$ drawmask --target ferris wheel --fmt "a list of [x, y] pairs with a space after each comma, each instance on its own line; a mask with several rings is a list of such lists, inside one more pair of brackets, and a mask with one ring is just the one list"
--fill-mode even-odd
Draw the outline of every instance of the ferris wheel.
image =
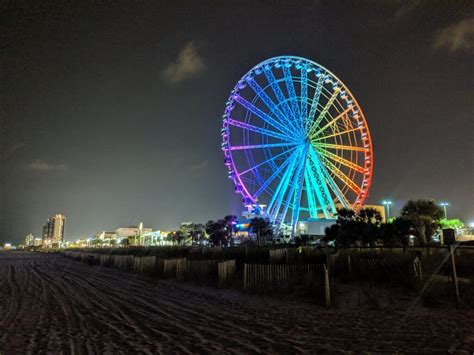
[[284, 225], [290, 226], [293, 235], [297, 221], [323, 218], [330, 219], [334, 217], [339, 207], [359, 209], [368, 195], [373, 169], [373, 155], [370, 133], [363, 112], [348, 88], [329, 70], [310, 60], [293, 56], [283, 56], [268, 59], [258, 64], [242, 77], [232, 91], [223, 114], [222, 147], [230, 178], [235, 185], [235, 191], [243, 196], [244, 206], [265, 206], [264, 212], [277, 227]]

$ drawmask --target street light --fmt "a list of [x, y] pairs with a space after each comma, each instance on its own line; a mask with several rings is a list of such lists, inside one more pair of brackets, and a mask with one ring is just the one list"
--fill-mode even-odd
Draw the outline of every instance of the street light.
[[447, 206], [449, 206], [449, 203], [445, 202], [441, 202], [439, 205], [443, 207], [444, 211], [445, 218], [447, 221]]
[[385, 207], [386, 205], [387, 213], [387, 222], [390, 218], [390, 206], [392, 203], [393, 202], [389, 200], [386, 200], [382, 201], [382, 203]]

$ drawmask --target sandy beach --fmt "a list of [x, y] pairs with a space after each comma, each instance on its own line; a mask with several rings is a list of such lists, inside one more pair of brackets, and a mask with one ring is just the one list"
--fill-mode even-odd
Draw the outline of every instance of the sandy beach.
[[0, 253], [0, 354], [25, 353], [218, 353], [313, 353], [346, 351], [353, 352], [405, 352], [418, 353], [472, 352], [474, 348], [474, 312], [466, 310], [393, 307], [384, 309], [334, 308], [328, 310], [318, 305], [306, 302], [249, 295], [235, 290], [220, 290], [171, 281], [163, 281], [140, 275], [98, 266], [91, 266], [54, 254], [12, 253]]

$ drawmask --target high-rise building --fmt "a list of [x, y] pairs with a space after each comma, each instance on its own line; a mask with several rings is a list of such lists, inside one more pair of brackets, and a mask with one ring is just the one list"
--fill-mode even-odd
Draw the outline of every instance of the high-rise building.
[[48, 219], [43, 229], [42, 241], [43, 248], [60, 248], [64, 241], [64, 233], [65, 223], [66, 219], [64, 215], [60, 214], [57, 214], [52, 217]]
[[31, 233], [27, 235], [26, 235], [24, 239], [23, 246], [26, 248], [30, 247], [34, 245], [34, 237]]

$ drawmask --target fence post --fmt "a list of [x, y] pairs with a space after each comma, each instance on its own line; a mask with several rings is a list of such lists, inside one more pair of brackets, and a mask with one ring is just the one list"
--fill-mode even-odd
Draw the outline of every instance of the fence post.
[[328, 270], [330, 266], [329, 253], [329, 249], [327, 243], [325, 246], [326, 262], [326, 263]]
[[325, 289], [325, 298], [326, 308], [329, 308], [331, 305], [330, 285], [329, 282], [329, 275], [328, 270], [326, 266], [324, 266], [324, 271]]
[[451, 261], [452, 273], [453, 284], [456, 298], [456, 304], [459, 309], [460, 303], [460, 297], [458, 283], [456, 268], [455, 258], [454, 249], [452, 245], [450, 245], [450, 249], [449, 247]]
[[244, 263], [244, 277], [243, 281], [244, 285], [243, 284], [245, 290], [247, 287], [247, 265], [248, 264]]

